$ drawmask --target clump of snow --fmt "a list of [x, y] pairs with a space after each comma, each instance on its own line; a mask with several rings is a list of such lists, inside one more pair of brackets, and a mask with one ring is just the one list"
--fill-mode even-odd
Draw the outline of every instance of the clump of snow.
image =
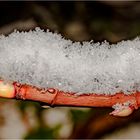
[[73, 42], [69, 40], [64, 39], [61, 35], [47, 31], [46, 32], [36, 27], [35, 31], [25, 32], [14, 32], [7, 37], [3, 36], [0, 37], [0, 77], [10, 80], [33, 85], [41, 87], [54, 87], [60, 89], [60, 90], [76, 92], [80, 94], [83, 93], [111, 94], [112, 95], [118, 92], [122, 91], [126, 94], [134, 93], [136, 90], [140, 91], [140, 38], [137, 38], [131, 41], [123, 41], [116, 44], [111, 45], [107, 42], [100, 43], [86, 42], [81, 43], [77, 42]]

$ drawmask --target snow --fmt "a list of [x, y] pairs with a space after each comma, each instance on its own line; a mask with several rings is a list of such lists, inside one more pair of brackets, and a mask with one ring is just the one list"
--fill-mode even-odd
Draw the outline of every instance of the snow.
[[25, 32], [20, 32], [16, 31], [8, 36], [0, 35], [0, 77], [7, 80], [16, 81], [23, 83], [29, 84], [40, 87], [52, 87], [57, 88], [61, 90], [75, 92], [78, 94], [86, 93], [93, 94], [91, 93], [101, 94], [112, 95], [118, 92], [122, 91], [126, 94], [130, 94], [136, 91], [136, 90], [140, 91], [140, 39], [138, 38], [131, 41], [123, 41], [116, 44], [111, 45], [107, 42], [97, 43], [92, 42], [94, 41], [86, 42], [73, 42], [69, 40], [64, 39], [61, 35], [56, 34], [49, 31], [44, 31], [38, 28], [33, 31]]

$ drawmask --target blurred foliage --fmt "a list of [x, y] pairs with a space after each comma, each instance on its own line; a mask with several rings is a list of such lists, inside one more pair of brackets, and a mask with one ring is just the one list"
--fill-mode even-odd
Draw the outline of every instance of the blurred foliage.
[[83, 110], [85, 111], [81, 110], [75, 109], [77, 110], [73, 109], [75, 110], [71, 109], [70, 111], [72, 115], [72, 119], [75, 125], [76, 124], [80, 122], [81, 124], [81, 122], [85, 122], [88, 118], [90, 116], [90, 112], [88, 109], [87, 111]]
[[52, 129], [48, 127], [46, 127], [40, 126], [38, 129], [31, 132], [24, 138], [27, 139], [41, 139], [39, 138], [44, 139], [52, 139], [57, 138], [57, 134], [56, 136], [58, 129], [59, 131], [60, 126], [56, 126], [58, 127]]

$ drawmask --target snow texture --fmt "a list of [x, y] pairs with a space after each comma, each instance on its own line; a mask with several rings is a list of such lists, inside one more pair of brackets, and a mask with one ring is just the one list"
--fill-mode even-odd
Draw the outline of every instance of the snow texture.
[[6, 37], [2, 35], [0, 37], [0, 77], [4, 79], [25, 83], [33, 85], [40, 87], [52, 87], [57, 88], [61, 90], [75, 92], [78, 94], [86, 93], [93, 94], [91, 93], [112, 95], [118, 92], [122, 91], [126, 94], [130, 94], [136, 91], [136, 90], [140, 91], [140, 39], [138, 38], [131, 41], [123, 41], [116, 44], [110, 45], [106, 41], [101, 43], [87, 42], [73, 42], [69, 40], [64, 39], [61, 35], [47, 31], [46, 32], [38, 28], [33, 31], [25, 32], [20, 32], [16, 31]]

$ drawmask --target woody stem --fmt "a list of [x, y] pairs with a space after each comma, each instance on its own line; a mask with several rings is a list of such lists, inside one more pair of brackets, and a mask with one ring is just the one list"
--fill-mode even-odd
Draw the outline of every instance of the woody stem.
[[105, 95], [103, 94], [99, 95], [92, 93], [94, 94], [87, 94], [77, 95], [73, 93], [69, 93], [57, 90], [58, 89], [43, 89], [24, 84], [25, 85], [17, 84], [18, 83], [14, 84], [15, 88], [15, 97], [13, 98], [25, 100], [29, 100], [46, 103], [47, 104], [51, 106], [71, 106], [90, 107], [112, 107], [114, 104], [119, 103], [123, 103], [128, 101], [132, 102], [136, 102], [137, 106], [140, 106], [140, 94], [139, 92], [133, 93], [135, 94], [126, 95], [122, 93], [118, 93], [114, 95]]

